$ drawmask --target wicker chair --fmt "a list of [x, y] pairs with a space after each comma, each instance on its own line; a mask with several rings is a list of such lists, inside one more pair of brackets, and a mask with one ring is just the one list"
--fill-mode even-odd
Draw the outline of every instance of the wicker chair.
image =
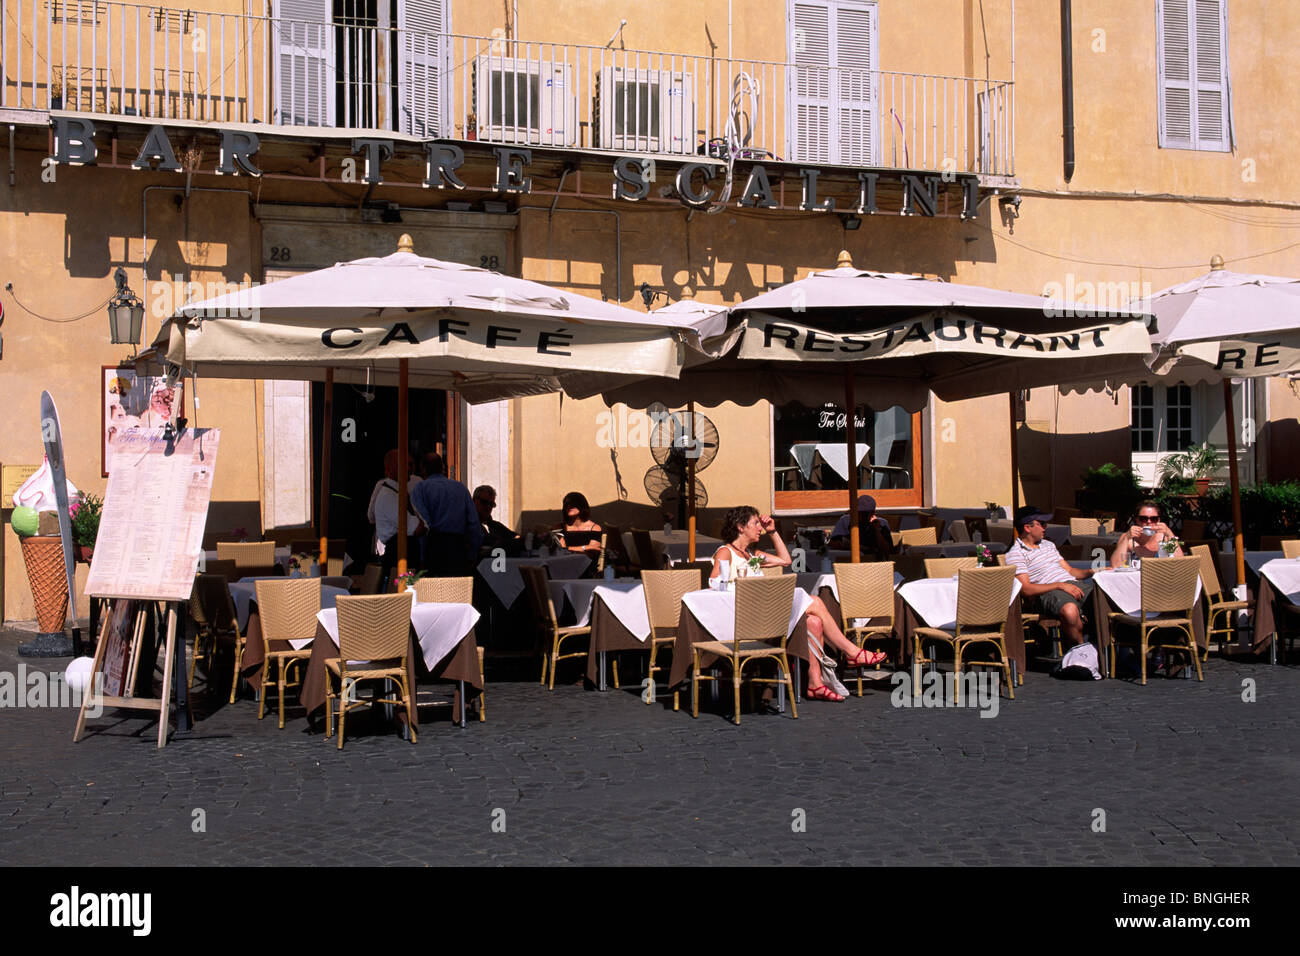
[[636, 529], [632, 529], [631, 533], [638, 563], [642, 570], [655, 570], [663, 568], [663, 561], [656, 553], [653, 546], [653, 542], [648, 531]]
[[227, 578], [228, 582], [236, 580], [241, 576], [238, 567], [233, 559], [225, 559], [223, 560], [205, 560], [199, 569], [199, 573], [221, 575]]
[[708, 587], [708, 582], [709, 578], [712, 573], [713, 563], [711, 559], [709, 560], [698, 560], [694, 562], [679, 562], [674, 566], [673, 570], [691, 570], [696, 571], [699, 575], [699, 588], [704, 589]]
[[[338, 699], [338, 750], [343, 749], [346, 714], [351, 710], [378, 702], [403, 706], [408, 717], [411, 744], [417, 741], [412, 690], [407, 681], [410, 647], [411, 597], [404, 592], [389, 595], [351, 596], [337, 598], [339, 656], [325, 660], [331, 678], [327, 682], [326, 721], [326, 739], [333, 735], [334, 700]], [[355, 688], [361, 681], [395, 681], [400, 693], [400, 698], [360, 701], [355, 699]], [[338, 680], [339, 694], [334, 693], [334, 678]]]
[[1070, 535], [1072, 538], [1077, 535], [1097, 535], [1101, 533], [1099, 519], [1092, 517], [1071, 517], [1069, 521]]
[[778, 565], [767, 565], [760, 569], [762, 576], [769, 577], [778, 577], [785, 574], [785, 567]]
[[[472, 605], [473, 589], [473, 576], [452, 578], [420, 578], [415, 582], [416, 600], [422, 602], [464, 604]], [[477, 646], [477, 660], [481, 683], [485, 681], [484, 647]], [[485, 721], [485, 690], [480, 693], [478, 701], [478, 718], [480, 722]]]
[[[892, 640], [894, 621], [894, 562], [874, 562], [870, 563], [835, 563], [834, 570], [841, 612], [843, 633], [862, 650], [868, 641]], [[863, 697], [863, 677], [858, 667], [857, 695]], [[877, 622], [860, 625], [852, 624], [857, 619]]]
[[990, 662], [970, 661], [967, 666], [989, 666], [999, 668], [1003, 673], [1010, 699], [1014, 700], [1014, 689], [1005, 638], [1005, 628], [1016, 575], [1014, 566], [959, 570], [955, 631], [926, 627], [914, 628], [913, 679], [914, 696], [921, 695], [921, 665], [933, 661], [923, 655], [923, 638], [952, 645], [954, 653], [954, 703], [960, 704], [962, 659], [965, 652], [976, 644], [991, 644], [998, 653], [1000, 660]]
[[362, 574], [358, 589], [359, 595], [374, 595], [383, 593], [385, 583], [383, 579], [382, 568], [381, 564], [368, 564]]
[[234, 560], [237, 568], [242, 571], [251, 568], [262, 569], [276, 565], [275, 551], [276, 547], [274, 541], [252, 543], [236, 542], [217, 542], [217, 558], [223, 560], [229, 559]]
[[[1200, 556], [1143, 561], [1141, 569], [1141, 603], [1139, 616], [1115, 612], [1109, 615], [1112, 625], [1123, 625], [1138, 629], [1138, 642], [1129, 641], [1121, 642], [1113, 632], [1110, 647], [1110, 673], [1115, 675], [1116, 645], [1121, 644], [1140, 647], [1141, 684], [1146, 685], [1146, 657], [1149, 649], [1156, 648], [1187, 651], [1192, 659], [1198, 680], [1203, 680], [1192, 621], [1192, 615], [1196, 598], [1196, 584], [1202, 568]], [[1161, 630], [1174, 630], [1186, 638], [1176, 643], [1151, 643], [1150, 634]], [[1148, 619], [1149, 614], [1169, 615]]]
[[1062, 507], [1056, 507], [1048, 523], [1055, 524], [1068, 524], [1072, 518], [1081, 516], [1082, 512], [1078, 509]]
[[1282, 550], [1286, 559], [1295, 559], [1300, 558], [1300, 539], [1284, 539], [1281, 543]]
[[321, 607], [321, 583], [319, 578], [301, 578], [278, 581], [259, 580], [255, 582], [265, 655], [262, 672], [258, 716], [260, 721], [264, 716], [267, 685], [272, 663], [277, 665], [276, 685], [278, 690], [279, 728], [285, 728], [284, 697], [286, 688], [299, 686], [301, 681], [290, 683], [287, 675], [294, 664], [305, 665], [311, 654], [310, 645], [301, 649], [271, 650], [271, 641], [310, 640], [316, 635], [317, 615]]
[[190, 614], [195, 624], [194, 652], [191, 656], [187, 686], [192, 688], [197, 661], [201, 658], [205, 661], [205, 670], [210, 671], [218, 639], [227, 636], [232, 636], [235, 662], [230, 702], [234, 704], [245, 640], [240, 630], [226, 576], [218, 574], [204, 573], [196, 575], [190, 601]]
[[[1192, 555], [1200, 561], [1200, 577], [1207, 605], [1207, 646], [1203, 658], [1208, 658], [1209, 644], [1220, 634], [1224, 638], [1219, 641], [1221, 650], [1224, 643], [1237, 633], [1237, 612], [1249, 608], [1249, 602], [1230, 598], [1225, 600], [1223, 590], [1212, 550], [1205, 544], [1191, 547]], [[1216, 624], [1219, 615], [1228, 615], [1225, 624]]]
[[[653, 686], [657, 670], [657, 655], [662, 647], [667, 646], [670, 650], [675, 642], [680, 619], [682, 597], [687, 593], [701, 589], [701, 580], [696, 568], [642, 572], [643, 591], [651, 631], [650, 638], [650, 656], [648, 678]], [[679, 695], [673, 692], [673, 711], [679, 710]], [[646, 695], [646, 705], [652, 704], [655, 695]]]
[[[590, 637], [591, 630], [590, 626], [560, 626], [550, 593], [547, 571], [544, 567], [520, 566], [519, 571], [523, 577], [537, 627], [543, 642], [541, 683], [547, 685], [549, 668], [549, 689], [553, 691], [556, 668], [560, 660], [587, 657], [587, 650], [561, 653], [564, 642], [576, 637]], [[614, 687], [619, 688], [617, 662], [613, 663]]]
[[735, 588], [734, 640], [730, 643], [715, 641], [702, 642], [692, 645], [693, 658], [692, 677], [692, 717], [698, 717], [699, 703], [699, 681], [721, 679], [702, 673], [700, 658], [702, 654], [716, 655], [731, 667], [734, 699], [734, 723], [740, 724], [740, 688], [746, 664], [766, 658], [776, 659], [779, 670], [777, 678], [749, 677], [751, 683], [771, 683], [791, 690], [790, 704], [793, 717], [797, 718], [790, 667], [786, 651], [787, 633], [792, 610], [796, 578], [793, 574], [776, 577], [753, 577], [736, 580]]
[[933, 545], [938, 545], [937, 530], [932, 525], [915, 529], [909, 529], [899, 532], [899, 539], [897, 543], [905, 547]]
[[[1052, 646], [1052, 658], [1059, 659], [1063, 656], [1060, 638], [1060, 620], [1029, 610], [1029, 599], [1021, 594], [1022, 625], [1025, 631], [1023, 639], [1026, 646], [1039, 644], [1037, 639], [1030, 636], [1030, 627], [1036, 627], [1042, 631], [1045, 638], [1050, 639]], [[1006, 554], [1000, 554], [996, 557], [998, 566], [1007, 566]], [[1024, 674], [1017, 674], [1017, 686], [1024, 685]], [[1063, 553], [1063, 558], [1070, 559]]]
[[926, 577], [933, 578], [953, 577], [962, 569], [970, 569], [979, 567], [977, 557], [942, 557], [938, 558], [924, 558]]
[[935, 541], [929, 543], [936, 543], [942, 537], [945, 528], [947, 524], [947, 520], [940, 516], [936, 515], [918, 514], [918, 524], [920, 529], [932, 528], [935, 533]]

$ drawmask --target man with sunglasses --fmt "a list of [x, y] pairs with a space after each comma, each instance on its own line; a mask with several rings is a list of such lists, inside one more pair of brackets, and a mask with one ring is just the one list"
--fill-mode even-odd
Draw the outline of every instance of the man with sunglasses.
[[[1161, 519], [1158, 505], [1150, 500], [1140, 503], [1132, 526], [1120, 538], [1111, 558], [1111, 566], [1115, 568], [1124, 567], [1132, 559], [1141, 560], [1162, 557], [1161, 542], [1175, 540], [1176, 536]], [[1182, 549], [1178, 547], [1171, 556], [1178, 557], [1184, 556]]]
[[1090, 579], [1094, 569], [1076, 569], [1061, 556], [1054, 543], [1045, 537], [1046, 529], [1045, 523], [1051, 517], [1032, 506], [1025, 506], [1015, 511], [1014, 522], [1017, 538], [1006, 554], [1007, 564], [1016, 567], [1022, 594], [1038, 612], [1060, 620], [1062, 636], [1072, 647], [1084, 642], [1082, 607], [1091, 597], [1094, 582]]
[[518, 557], [523, 551], [523, 542], [519, 535], [508, 527], [492, 518], [492, 513], [497, 504], [497, 494], [493, 486], [481, 485], [473, 491], [473, 501], [483, 528], [484, 534], [481, 550], [489, 553], [496, 548], [502, 548], [508, 557]]

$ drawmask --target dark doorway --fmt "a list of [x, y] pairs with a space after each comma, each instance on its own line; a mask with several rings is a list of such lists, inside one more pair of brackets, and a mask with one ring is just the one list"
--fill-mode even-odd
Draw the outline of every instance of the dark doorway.
[[[383, 459], [388, 450], [396, 447], [397, 433], [398, 390], [394, 387], [374, 387], [370, 391], [348, 384], [334, 385], [333, 434], [330, 484], [329, 537], [348, 539], [348, 554], [363, 562], [371, 553], [371, 527], [366, 517], [373, 486], [383, 477]], [[409, 391], [409, 455], [417, 470], [421, 455], [448, 447], [447, 412], [448, 392], [413, 388]], [[321, 463], [324, 385], [312, 383], [313, 461]], [[313, 470], [314, 521], [319, 527], [321, 476], [319, 467]]]

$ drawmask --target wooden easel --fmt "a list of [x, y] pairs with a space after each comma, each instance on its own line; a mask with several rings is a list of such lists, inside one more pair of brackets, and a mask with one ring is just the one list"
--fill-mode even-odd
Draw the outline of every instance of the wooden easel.
[[108, 631], [114, 616], [110, 613], [105, 616], [97, 643], [89, 686], [83, 696], [74, 734], [74, 743], [80, 739], [84, 731], [88, 707], [95, 705], [156, 712], [159, 719], [159, 726], [157, 747], [161, 750], [166, 744], [169, 724], [174, 656], [177, 632], [177, 611], [174, 603], [168, 601], [164, 672], [160, 699], [134, 697], [148, 615], [147, 599], [134, 599], [142, 602], [135, 615], [127, 667], [124, 696], [110, 696], [98, 694], [97, 678], [101, 676], [106, 650], [109, 644]]

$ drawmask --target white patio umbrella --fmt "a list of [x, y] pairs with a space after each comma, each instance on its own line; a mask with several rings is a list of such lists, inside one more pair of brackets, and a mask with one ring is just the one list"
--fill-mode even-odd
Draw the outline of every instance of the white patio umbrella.
[[[1106, 385], [1132, 384], [1140, 381], [1176, 384], [1222, 383], [1227, 421], [1230, 481], [1238, 584], [1245, 583], [1245, 572], [1236, 433], [1231, 391], [1231, 379], [1264, 377], [1300, 372], [1300, 279], [1224, 271], [1222, 257], [1215, 255], [1208, 273], [1157, 292], [1144, 304], [1156, 318], [1157, 328], [1151, 337], [1154, 348], [1146, 375], [1107, 377]], [[1098, 385], [1097, 381], [1073, 385], [1070, 390], [1085, 390]]]
[[[847, 252], [841, 252], [838, 267], [761, 294], [728, 309], [731, 325], [705, 343], [706, 351], [689, 357], [677, 380], [568, 380], [565, 387], [602, 392], [606, 400], [642, 407], [656, 401], [679, 405], [688, 398], [713, 406], [729, 400], [741, 404], [799, 402], [810, 407], [841, 399], [850, 410], [860, 398], [873, 406], [897, 405], [914, 412], [926, 406], [929, 391], [949, 401], [1025, 389], [1124, 368], [1141, 368], [1151, 349], [1144, 313], [1127, 311], [1101, 317], [1080, 315], [1075, 307], [1034, 296], [854, 268]], [[849, 507], [853, 560], [858, 557], [857, 469], [849, 467]], [[856, 461], [856, 437], [852, 428], [847, 429], [848, 461]]]
[[[185, 306], [163, 324], [151, 348], [137, 359], [142, 368], [220, 377], [325, 380], [328, 392], [333, 380], [397, 384], [399, 391], [399, 515], [406, 510], [407, 386], [457, 390], [471, 404], [559, 390], [561, 377], [574, 372], [676, 377], [687, 346], [699, 347], [723, 325], [709, 316], [658, 317], [479, 268], [416, 256], [409, 236], [403, 234], [394, 255], [356, 260]], [[405, 535], [398, 535], [398, 566], [405, 571]], [[327, 510], [322, 506], [322, 558], [326, 547]]]

